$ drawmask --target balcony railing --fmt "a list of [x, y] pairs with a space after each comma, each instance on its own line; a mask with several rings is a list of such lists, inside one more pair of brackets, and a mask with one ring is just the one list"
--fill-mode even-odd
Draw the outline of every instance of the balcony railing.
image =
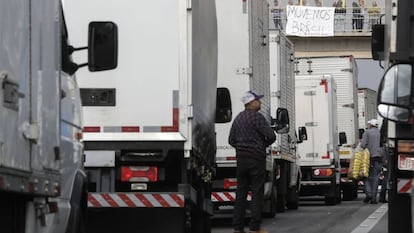
[[[335, 13], [334, 20], [334, 31], [335, 35], [344, 34], [351, 34], [358, 35], [358, 33], [364, 33], [364, 35], [371, 32], [373, 24], [379, 23], [385, 19], [383, 19], [384, 13], [368, 13], [366, 10], [358, 14], [352, 13], [353, 8], [346, 8], [346, 13]], [[270, 9], [270, 13], [269, 14], [270, 18], [269, 27], [271, 29], [279, 29], [286, 30], [286, 25], [287, 19], [286, 15], [283, 10], [280, 14], [275, 14], [271, 11], [274, 9]], [[380, 12], [384, 12], [384, 9], [380, 9]]]

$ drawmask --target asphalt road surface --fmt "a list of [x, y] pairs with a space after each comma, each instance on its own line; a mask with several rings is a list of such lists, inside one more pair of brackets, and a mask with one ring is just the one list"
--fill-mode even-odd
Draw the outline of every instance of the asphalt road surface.
[[[311, 197], [301, 198], [298, 210], [287, 210], [282, 213], [278, 213], [274, 218], [268, 219], [263, 219], [262, 227], [272, 233], [388, 233], [388, 204], [379, 203], [377, 204], [367, 204], [363, 203], [364, 194], [360, 193], [357, 199], [350, 201], [342, 201], [342, 203], [332, 206], [324, 205], [324, 200], [320, 197]], [[212, 233], [232, 233], [233, 229], [231, 225], [231, 218], [213, 219], [213, 228]], [[247, 224], [244, 231], [248, 232]]]

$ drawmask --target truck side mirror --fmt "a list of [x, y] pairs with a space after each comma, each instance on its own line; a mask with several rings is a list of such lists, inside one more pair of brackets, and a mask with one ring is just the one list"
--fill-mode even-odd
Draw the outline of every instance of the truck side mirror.
[[412, 115], [412, 111], [413, 109], [411, 104], [412, 100], [412, 81], [411, 81], [413, 77], [412, 66], [411, 64], [395, 64], [388, 69], [385, 73], [379, 87], [377, 103], [378, 103], [378, 110], [379, 114], [384, 118], [392, 121], [404, 123], [408, 123]]
[[384, 35], [385, 29], [385, 25], [383, 24], [375, 24], [371, 26], [373, 27], [372, 28], [371, 47], [371, 51], [373, 60], [384, 60], [384, 45], [385, 45], [384, 41], [385, 33]]
[[216, 111], [215, 122], [218, 123], [226, 123], [231, 121], [232, 119], [232, 105], [231, 101], [230, 92], [227, 88], [217, 88], [216, 97]]
[[299, 137], [298, 142], [300, 143], [307, 140], [307, 132], [306, 127], [299, 127], [298, 130]]
[[358, 131], [359, 135], [359, 139], [362, 139], [363, 133], [366, 131], [363, 129], [359, 129]]
[[347, 137], [345, 132], [340, 132], [339, 135], [339, 143], [340, 145], [347, 144]]
[[289, 123], [289, 117], [287, 109], [283, 108], [278, 108], [276, 112], [276, 119], [272, 120], [272, 128], [279, 134], [283, 134], [288, 133], [290, 128]]
[[118, 47], [118, 32], [117, 25], [112, 22], [92, 22], [89, 24], [88, 39], [88, 67], [90, 71], [100, 71], [114, 69], [117, 67]]

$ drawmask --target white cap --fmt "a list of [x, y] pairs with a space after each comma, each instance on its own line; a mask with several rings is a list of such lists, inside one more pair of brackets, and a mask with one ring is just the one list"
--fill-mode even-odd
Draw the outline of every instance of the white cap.
[[251, 102], [252, 101], [257, 99], [258, 100], [264, 97], [264, 95], [259, 95], [252, 91], [249, 91], [245, 92], [241, 99], [242, 103], [246, 105], [247, 104]]
[[376, 127], [378, 126], [378, 122], [377, 119], [372, 119], [368, 121], [368, 125], [369, 124]]

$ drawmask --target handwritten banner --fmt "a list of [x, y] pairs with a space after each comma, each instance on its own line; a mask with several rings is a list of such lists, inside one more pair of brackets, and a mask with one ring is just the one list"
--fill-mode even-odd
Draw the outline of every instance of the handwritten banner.
[[311, 7], [291, 5], [287, 5], [286, 8], [287, 21], [286, 28], [286, 34], [303, 37], [325, 37], [334, 36], [334, 7]]

